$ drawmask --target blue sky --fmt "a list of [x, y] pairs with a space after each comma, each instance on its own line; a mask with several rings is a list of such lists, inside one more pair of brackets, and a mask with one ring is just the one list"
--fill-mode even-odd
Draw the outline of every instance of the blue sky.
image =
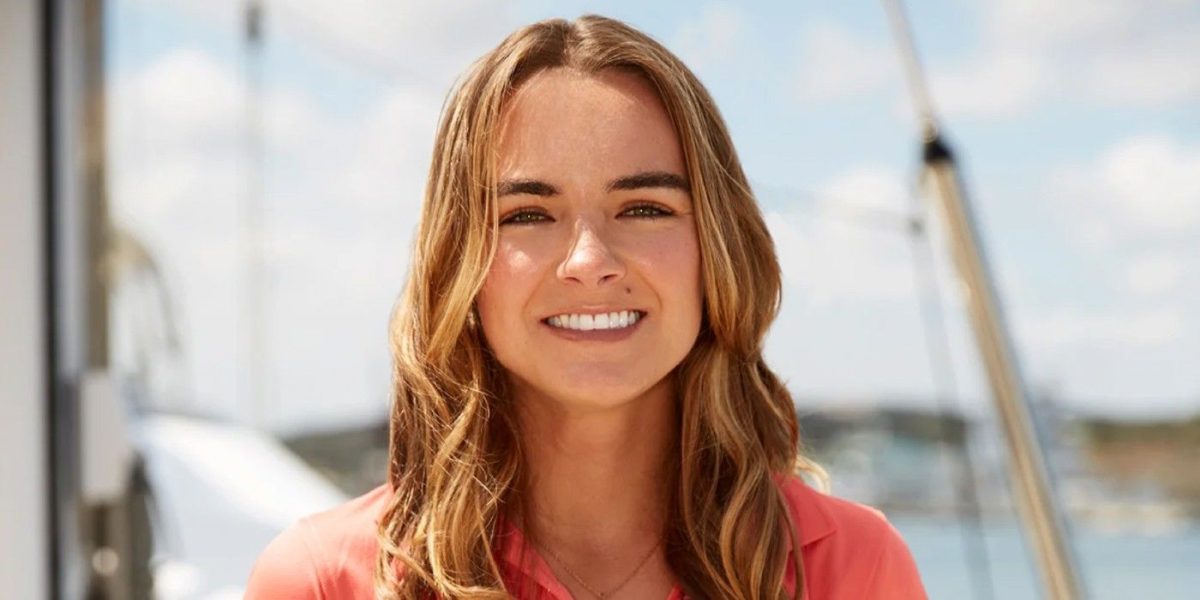
[[[267, 41], [263, 64], [265, 342], [264, 425], [281, 429], [319, 427], [377, 417], [387, 406], [386, 317], [404, 275], [438, 109], [456, 74], [515, 27], [532, 20], [594, 12], [622, 18], [664, 42], [698, 72], [723, 111], [777, 242], [786, 280], [784, 309], [768, 340], [768, 359], [810, 409], [895, 403], [932, 408], [937, 390], [960, 397], [968, 410], [987, 410], [979, 369], [936, 231], [934, 238], [959, 386], [951, 391], [936, 386], [926, 355], [910, 240], [886, 219], [924, 209], [915, 193], [916, 133], [881, 3], [867, 0], [821, 3], [463, 2], [448, 6], [409, 2], [343, 3], [295, 0], [267, 3]], [[1173, 0], [1011, 0], [983, 3], [941, 0], [912, 3], [910, 13], [944, 124], [964, 163], [983, 235], [1029, 384], [1081, 412], [1137, 417], [1185, 415], [1200, 405], [1200, 113], [1200, 5]], [[241, 419], [251, 419], [244, 341], [242, 217], [246, 196], [246, 83], [237, 2], [113, 0], [109, 16], [111, 189], [117, 221], [147, 243], [162, 264], [175, 296], [187, 355], [164, 383], [202, 409]]]

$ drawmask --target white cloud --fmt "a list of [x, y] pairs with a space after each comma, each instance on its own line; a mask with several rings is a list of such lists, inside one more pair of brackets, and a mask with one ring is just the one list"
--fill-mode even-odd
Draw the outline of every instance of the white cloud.
[[1173, 105], [1200, 100], [1200, 72], [1195, 67], [1193, 57], [1200, 54], [1200, 5], [1184, 0], [1061, 0], [1053, 2], [1034, 0], [1011, 0], [986, 4], [982, 14], [985, 36], [984, 47], [993, 52], [1030, 54], [1045, 62], [1044, 70], [1051, 72], [1059, 91], [1113, 105], [1151, 107]]
[[861, 166], [835, 177], [820, 187], [813, 207], [788, 212], [772, 211], [766, 217], [781, 257], [785, 280], [805, 302], [823, 305], [850, 300], [893, 299], [910, 295], [912, 289], [911, 268], [908, 263], [909, 255], [903, 231], [883, 232], [875, 227], [864, 227], [864, 222], [871, 222], [880, 213], [890, 216], [906, 214], [909, 205], [902, 178], [893, 170], [884, 167]]
[[933, 71], [929, 81], [936, 111], [954, 116], [986, 117], [1011, 117], [1025, 113], [1038, 101], [1046, 86], [1047, 77], [1046, 66], [1040, 58], [1028, 53], [994, 52], [967, 63], [952, 67], [942, 67]]
[[1109, 148], [1090, 164], [1065, 167], [1052, 175], [1052, 187], [1066, 207], [1080, 217], [1081, 237], [1100, 243], [1113, 243], [1123, 238], [1168, 234], [1185, 235], [1200, 223], [1200, 147], [1183, 144], [1163, 135], [1147, 134], [1128, 138]]
[[1058, 0], [1051, 2], [1039, 0], [1007, 0], [1000, 2], [991, 2], [983, 5], [986, 31], [991, 38], [1016, 45], [1039, 47], [1094, 41], [1099, 38], [1111, 38], [1118, 34], [1122, 27], [1134, 22], [1136, 17], [1155, 5], [1174, 4], [1170, 2], [1158, 2], [1142, 0]]
[[[985, 41], [981, 50], [965, 59], [955, 59], [949, 62], [939, 61], [936, 54], [928, 64], [929, 82], [935, 110], [950, 115], [987, 118], [1010, 117], [1028, 110], [1046, 92], [1049, 67], [1044, 56], [1002, 38], [998, 44]], [[802, 98], [817, 101], [831, 101], [876, 93], [900, 83], [901, 68], [893, 45], [854, 33], [836, 22], [822, 22], [810, 26], [805, 33], [798, 63], [797, 90]], [[896, 94], [901, 99], [903, 115], [911, 114], [908, 93]]]
[[743, 52], [748, 25], [744, 11], [736, 5], [723, 2], [704, 5], [696, 18], [684, 22], [680, 27], [672, 43], [671, 47], [692, 70], [699, 71], [729, 64]]
[[[385, 408], [387, 379], [386, 320], [407, 268], [408, 243], [416, 220], [443, 89], [396, 85], [368, 103], [368, 109], [348, 116], [319, 108], [303, 90], [279, 87], [265, 90], [264, 121], [267, 150], [264, 215], [265, 332], [268, 411], [276, 425], [290, 427], [377, 415]], [[147, 243], [166, 272], [175, 297], [185, 345], [185, 368], [196, 407], [234, 418], [247, 418], [248, 367], [242, 344], [246, 327], [242, 224], [248, 182], [244, 168], [244, 91], [233, 65], [224, 64], [200, 49], [182, 48], [160, 56], [141, 71], [116, 78], [112, 97], [112, 199], [118, 222]]]
[[[235, 141], [236, 127], [245, 114], [246, 98], [244, 86], [236, 75], [221, 67], [200, 49], [192, 47], [182, 47], [165, 54], [141, 72], [117, 82], [111, 105], [119, 118], [143, 125], [131, 134], [140, 136], [136, 144], [154, 147], [158, 151], [181, 145], [190, 146], [201, 144], [212, 146], [227, 145]], [[170, 123], [170, 127], [150, 127], [151, 122], [157, 124]]]
[[902, 212], [912, 208], [911, 195], [905, 178], [892, 167], [878, 165], [861, 165], [849, 169], [833, 177], [818, 188], [818, 202], [822, 210], [847, 215], [853, 215], [880, 209]]
[[1181, 282], [1184, 271], [1182, 261], [1179, 257], [1169, 254], [1155, 254], [1135, 258], [1127, 264], [1124, 274], [1124, 281], [1128, 290], [1134, 294], [1145, 296], [1163, 296], [1176, 291]]
[[[1197, 389], [1195, 371], [1189, 366], [1200, 338], [1192, 307], [1200, 297], [1198, 264], [1189, 259], [1200, 245], [1196, 232], [1200, 221], [1200, 147], [1160, 134], [1144, 134], [1127, 137], [1097, 152], [1093, 159], [1049, 171], [1046, 188], [1047, 207], [1054, 218], [1048, 229], [1062, 231], [1068, 245], [1055, 268], [1070, 272], [1041, 290], [1043, 302], [1026, 302], [1014, 323], [1029, 354], [1032, 371], [1063, 383], [1066, 395], [1107, 411], [1168, 410]], [[1058, 277], [1041, 264], [1034, 271], [1047, 271], [1042, 277]], [[1044, 294], [1057, 289], [1055, 299]], [[1056, 247], [1051, 239], [1041, 243]]]
[[1032, 381], [1052, 381], [1059, 385], [1062, 397], [1088, 411], [1142, 418], [1154, 415], [1184, 415], [1193, 410], [1197, 379], [1193, 365], [1200, 347], [1197, 343], [1196, 324], [1184, 309], [1185, 303], [1167, 301], [1118, 307], [1089, 309], [1067, 304], [1017, 321], [1016, 329]]
[[895, 81], [898, 64], [893, 54], [888, 47], [857, 35], [835, 22], [823, 22], [811, 25], [803, 36], [803, 43], [799, 60], [799, 72], [796, 86], [801, 97], [817, 101], [832, 101], [877, 92], [887, 84]]
[[364, 122], [373, 124], [364, 129], [354, 143], [356, 147], [355, 161], [346, 165], [345, 176], [338, 179], [342, 194], [369, 205], [382, 202], [401, 204], [414, 213], [419, 209], [424, 182], [432, 149], [440, 106], [440, 98], [420, 88], [396, 86], [386, 91], [372, 110], [363, 117]]
[[1024, 340], [1036, 346], [1039, 354], [1048, 355], [1066, 352], [1081, 346], [1101, 347], [1122, 352], [1149, 347], [1160, 346], [1180, 339], [1185, 327], [1185, 322], [1180, 312], [1173, 307], [1156, 307], [1147, 309], [1129, 310], [1089, 311], [1077, 309], [1060, 309], [1026, 320], [1020, 330]]
[[1187, 101], [1200, 101], [1200, 68], [1197, 68], [1196, 57], [1200, 55], [1200, 26], [1187, 31], [1172, 32], [1136, 40], [1117, 48], [1098, 52], [1090, 62], [1084, 75], [1084, 88], [1101, 101], [1113, 105], [1152, 107], [1166, 106]]
[[981, 32], [976, 46], [947, 53], [925, 55], [935, 107], [948, 114], [981, 119], [1008, 119], [1026, 114], [1051, 98], [1114, 106], [1161, 107], [1200, 102], [1200, 69], [1196, 69], [1193, 57], [1200, 55], [1200, 5], [1184, 0], [1008, 0], [983, 4], [977, 13]]
[[898, 297], [909, 293], [911, 286], [908, 268], [895, 254], [904, 247], [891, 240], [890, 245], [876, 238], [877, 232], [864, 231], [852, 224], [833, 222], [821, 224], [810, 223], [812, 216], [804, 213], [789, 214], [772, 212], [765, 215], [780, 254], [788, 258], [782, 265], [785, 280], [807, 304], [828, 305], [843, 301]]
[[[918, 38], [918, 52], [925, 61], [935, 107], [949, 115], [991, 120], [1008, 119], [1031, 112], [1050, 99], [1118, 106], [1151, 107], [1182, 106], [1200, 101], [1200, 69], [1195, 68], [1194, 57], [1200, 55], [1200, 5], [1186, 0], [1066, 0], [1047, 2], [1040, 0], [1009, 0], [982, 4], [977, 13], [979, 31], [974, 46], [947, 48], [935, 53], [924, 53]], [[810, 26], [803, 36], [796, 86], [801, 97], [811, 100], [828, 101], [880, 92], [900, 73], [893, 46], [857, 35], [838, 23], [824, 22]]]
[[[425, 72], [443, 74], [445, 68], [461, 68], [469, 60], [498, 43], [514, 27], [509, 4], [492, 0], [468, 0], [456, 2], [434, 2], [402, 1], [330, 3], [324, 0], [288, 0], [278, 4], [278, 18], [286, 23], [295, 21], [298, 26], [315, 26], [347, 44], [356, 44], [408, 65], [413, 65]], [[436, 71], [424, 71], [428, 67], [436, 67]]]
[[320, 110], [300, 91], [293, 89], [275, 89], [265, 92], [264, 104], [261, 114], [263, 131], [272, 153], [284, 153], [294, 156], [300, 156], [319, 140], [325, 140], [337, 134], [337, 130], [343, 126], [330, 116], [321, 114]]
[[[165, 153], [181, 152], [188, 158], [199, 147], [207, 148], [212, 156], [239, 160], [246, 149], [250, 102], [254, 102], [241, 75], [198, 47], [182, 46], [166, 52], [140, 72], [119, 74], [111, 92], [109, 105], [117, 128], [123, 135], [113, 137], [118, 161], [152, 153], [158, 159]], [[331, 117], [322, 115], [306, 96], [294, 89], [277, 88], [264, 90], [259, 111], [262, 121], [264, 141], [272, 152], [287, 152], [308, 147], [315, 140], [329, 135], [336, 124]]]
[[[318, 53], [393, 77], [443, 87], [471, 60], [499, 42], [515, 26], [512, 5], [494, 0], [467, 0], [456, 2], [382, 1], [330, 2], [323, 0], [280, 0], [265, 3], [266, 35], [290, 36]], [[184, 0], [179, 4], [190, 12], [208, 19], [220, 27], [235, 31], [242, 30], [246, 3], [239, 0]]]

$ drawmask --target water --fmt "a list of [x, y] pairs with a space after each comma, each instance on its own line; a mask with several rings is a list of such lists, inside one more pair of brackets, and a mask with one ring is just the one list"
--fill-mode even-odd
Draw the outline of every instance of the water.
[[[1169, 533], [1148, 535], [1081, 529], [1074, 531], [1073, 543], [1089, 598], [1119, 600], [1142, 598], [1159, 600], [1200, 598], [1200, 524]], [[973, 562], [968, 553], [957, 521], [940, 518], [896, 516], [890, 519], [904, 537], [914, 554], [930, 597], [934, 599], [977, 599], [967, 566]], [[1036, 570], [1017, 523], [1008, 520], [985, 523], [984, 530], [995, 599], [1040, 598]]]

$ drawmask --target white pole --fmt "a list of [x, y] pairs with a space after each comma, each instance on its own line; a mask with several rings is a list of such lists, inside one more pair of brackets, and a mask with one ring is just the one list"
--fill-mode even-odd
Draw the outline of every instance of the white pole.
[[49, 478], [47, 447], [47, 408], [50, 395], [46, 378], [46, 305], [43, 288], [47, 272], [43, 249], [45, 225], [42, 212], [46, 196], [42, 181], [47, 165], [43, 165], [41, 48], [42, 44], [41, 2], [0, 2], [0, 147], [0, 231], [0, 457], [0, 538], [5, 546], [0, 553], [0, 590], [9, 598], [46, 598], [50, 595]]
[[246, 85], [244, 134], [245, 138], [245, 196], [242, 209], [242, 249], [244, 294], [241, 315], [241, 335], [243, 340], [242, 368], [247, 375], [246, 379], [249, 402], [252, 407], [251, 422], [255, 427], [267, 429], [271, 413], [268, 398], [266, 365], [267, 351], [267, 333], [265, 303], [268, 290], [266, 279], [264, 159], [265, 155], [262, 118], [263, 3], [259, 0], [249, 0], [245, 7], [245, 81]]

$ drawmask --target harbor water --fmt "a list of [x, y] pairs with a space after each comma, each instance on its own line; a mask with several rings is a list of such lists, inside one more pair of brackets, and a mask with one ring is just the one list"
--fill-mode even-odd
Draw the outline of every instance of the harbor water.
[[[1157, 600], [1200, 598], [1200, 524], [1191, 524], [1168, 531], [1149, 533], [1125, 531], [1106, 531], [1076, 527], [1073, 531], [1073, 546], [1089, 598], [1104, 600], [1152, 599]], [[965, 543], [959, 521], [937, 517], [889, 516], [908, 544], [918, 564], [931, 599], [970, 599], [989, 598], [978, 593], [971, 569], [986, 559], [969, 550], [979, 545]], [[991, 598], [1008, 600], [1041, 597], [1033, 557], [1015, 520], [985, 522], [983, 532], [992, 588]]]

